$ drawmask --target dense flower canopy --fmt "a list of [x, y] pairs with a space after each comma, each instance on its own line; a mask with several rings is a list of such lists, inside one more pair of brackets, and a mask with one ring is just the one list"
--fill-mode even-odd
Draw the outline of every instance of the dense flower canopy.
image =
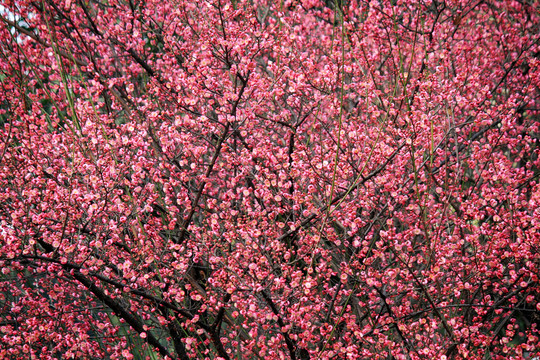
[[2, 0], [0, 23], [0, 358], [13, 359], [463, 359], [531, 359], [540, 354], [540, 158], [540, 15], [536, 1], [400, 0], [214, 0], [204, 1], [182, 0]]

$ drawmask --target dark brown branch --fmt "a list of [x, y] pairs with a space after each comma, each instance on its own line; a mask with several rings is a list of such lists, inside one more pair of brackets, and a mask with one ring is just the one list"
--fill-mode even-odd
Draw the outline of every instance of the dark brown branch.
[[273, 314], [277, 316], [277, 322], [280, 327], [283, 336], [285, 340], [290, 356], [291, 360], [296, 360], [296, 352], [297, 346], [289, 336], [288, 332], [283, 331], [285, 324], [280, 314], [278, 309], [275, 304], [271, 298], [264, 289], [261, 294], [265, 301], [271, 309]]
[[[397, 322], [397, 318], [394, 312], [388, 303], [386, 294], [380, 289], [379, 288], [374, 286], [375, 289], [379, 295], [379, 296], [383, 302], [384, 306], [387, 310], [388, 314]], [[408, 341], [399, 327], [400, 326], [395, 326], [397, 332], [400, 338], [405, 345], [408, 350], [412, 350], [413, 351], [420, 357], [421, 357], [414, 346]]]
[[[219, 337], [221, 325], [222, 324], [225, 313], [225, 306], [221, 306], [219, 310], [214, 322], [211, 326], [212, 331], [215, 331]], [[230, 300], [231, 296], [231, 294], [227, 293], [224, 298], [224, 302], [225, 304]]]
[[172, 359], [173, 355], [157, 340], [151, 332], [145, 330], [143, 326], [143, 322], [135, 315], [128, 311], [116, 301], [110, 297], [100, 288], [95, 285], [94, 282], [76, 270], [73, 273], [73, 277], [86, 287], [95, 297], [106, 305], [118, 316], [123, 319], [138, 333], [146, 332], [146, 341], [152, 346], [157, 349], [162, 356], [166, 356]]
[[[192, 220], [205, 187], [207, 183], [206, 179], [209, 177], [213, 169], [221, 151], [223, 143], [229, 135], [230, 122], [227, 122], [221, 136], [218, 141], [214, 154], [205, 174], [205, 178], [200, 185], [195, 198], [192, 203], [190, 211], [183, 223], [177, 244], [182, 244], [187, 234], [187, 230]], [[236, 116], [237, 108], [240, 101], [247, 86], [249, 74], [245, 80], [242, 76], [238, 75], [242, 83], [242, 86], [239, 91], [238, 96], [232, 107], [231, 114], [232, 116]]]

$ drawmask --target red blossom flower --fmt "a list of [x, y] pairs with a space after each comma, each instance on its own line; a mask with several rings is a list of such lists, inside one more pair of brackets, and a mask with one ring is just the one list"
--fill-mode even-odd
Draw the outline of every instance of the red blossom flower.
[[540, 111], [540, 16], [533, 1], [393, 1], [321, 0], [103, 1], [15, 0], [2, 3], [0, 21], [0, 358], [162, 359], [532, 359], [540, 355], [540, 255]]

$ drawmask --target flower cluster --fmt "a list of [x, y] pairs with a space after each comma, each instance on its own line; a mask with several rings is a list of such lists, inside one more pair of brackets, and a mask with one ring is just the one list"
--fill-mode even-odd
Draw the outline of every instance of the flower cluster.
[[412, 1], [308, 0], [108, 1], [16, 0], [3, 2], [0, 19], [0, 358], [151, 359], [530, 359], [540, 355], [540, 157], [540, 16], [533, 1], [486, 1], [445, 0]]

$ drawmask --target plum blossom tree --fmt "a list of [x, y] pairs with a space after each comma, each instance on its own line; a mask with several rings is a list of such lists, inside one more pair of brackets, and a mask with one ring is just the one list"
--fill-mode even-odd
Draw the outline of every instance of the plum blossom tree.
[[530, 359], [539, 355], [540, 343], [540, 158], [540, 17], [536, 1], [520, 0], [473, 1], [247, 0], [171, 1], [141, 0], [3, 0], [0, 21], [0, 359], [237, 359]]

